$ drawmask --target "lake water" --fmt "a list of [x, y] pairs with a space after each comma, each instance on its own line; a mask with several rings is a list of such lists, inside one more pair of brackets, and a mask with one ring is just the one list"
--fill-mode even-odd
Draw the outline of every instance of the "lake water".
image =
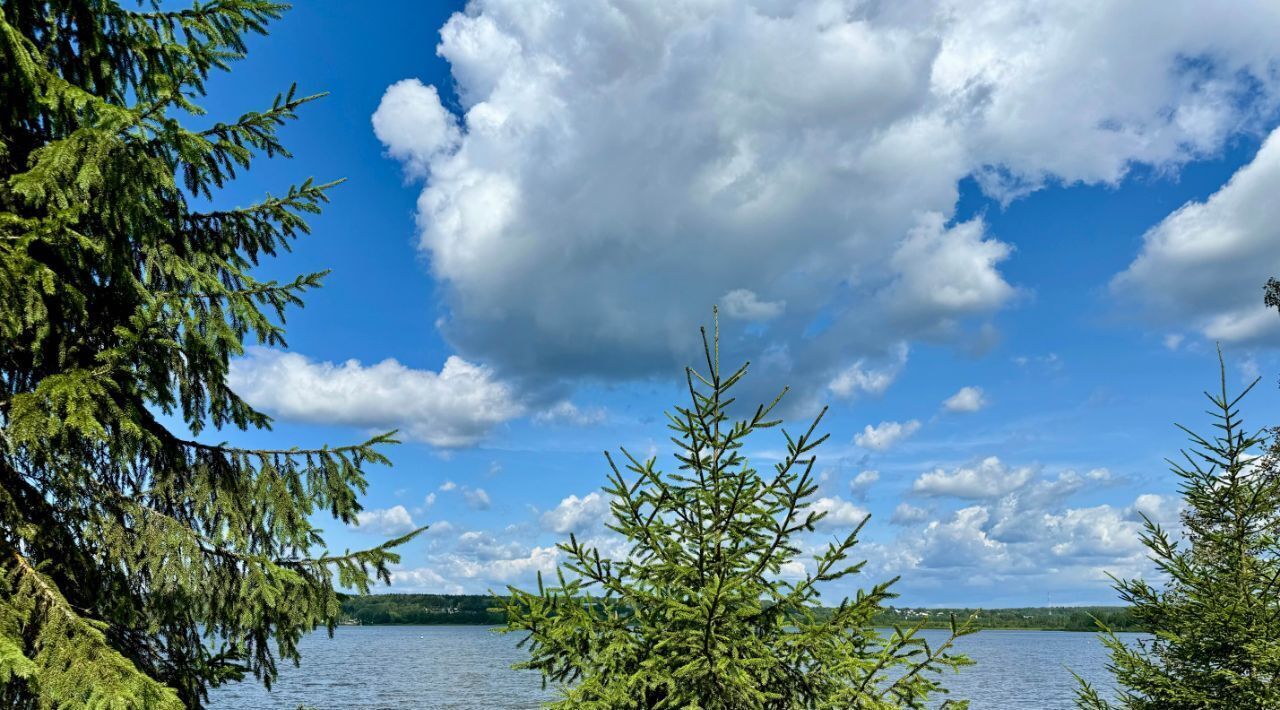
[[[433, 708], [460, 710], [491, 710], [503, 708], [535, 708], [553, 694], [542, 691], [538, 674], [510, 670], [509, 666], [525, 657], [514, 636], [499, 635], [487, 627], [465, 626], [340, 626], [332, 639], [322, 632], [307, 637], [301, 642], [302, 667], [282, 666], [280, 677], [270, 693], [249, 682], [214, 690], [210, 706], [216, 710], [293, 709], [300, 705], [323, 709]], [[1067, 667], [1103, 688], [1111, 687], [1105, 665], [1108, 657], [1095, 634], [1045, 631], [984, 631], [961, 639], [957, 646], [979, 664], [945, 677], [954, 698], [971, 700], [972, 709], [1024, 709], [1049, 710], [1073, 708], [1074, 681]], [[945, 639], [945, 631], [926, 631], [929, 641]]]

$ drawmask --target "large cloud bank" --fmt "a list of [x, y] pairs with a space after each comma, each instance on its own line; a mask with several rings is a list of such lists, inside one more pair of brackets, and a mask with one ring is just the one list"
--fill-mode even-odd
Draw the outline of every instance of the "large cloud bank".
[[1155, 320], [1178, 331], [1193, 331], [1213, 340], [1244, 344], [1280, 342], [1280, 318], [1263, 304], [1262, 289], [1268, 278], [1280, 274], [1280, 128], [1271, 134], [1252, 161], [1237, 172], [1228, 183], [1203, 202], [1191, 202], [1178, 209], [1145, 234], [1143, 249], [1127, 270], [1113, 280], [1113, 290], [1140, 299]]
[[979, 220], [953, 221], [959, 182], [972, 175], [990, 195], [1008, 201], [1052, 181], [1114, 184], [1138, 162], [1165, 170], [1210, 153], [1275, 109], [1280, 5], [1263, 0], [1233, 3], [1012, 2], [662, 1], [476, 0], [441, 29], [438, 53], [449, 62], [460, 104], [446, 108], [437, 89], [410, 78], [390, 86], [372, 121], [388, 152], [425, 185], [417, 204], [421, 247], [446, 295], [442, 329], [464, 355], [522, 374], [630, 376], [662, 372], [688, 361], [695, 326], [714, 302], [724, 305], [726, 338], [767, 356], [765, 364], [831, 382], [853, 362], [892, 357], [913, 339], [962, 343], [1018, 292], [1000, 270], [1015, 252]]

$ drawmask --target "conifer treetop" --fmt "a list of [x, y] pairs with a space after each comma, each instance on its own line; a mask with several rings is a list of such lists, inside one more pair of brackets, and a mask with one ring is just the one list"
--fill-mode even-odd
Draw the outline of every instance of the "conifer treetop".
[[[816, 552], [798, 578], [791, 574], [806, 555], [801, 535], [812, 534], [826, 513], [813, 510], [815, 450], [828, 436], [818, 433], [821, 414], [797, 436], [782, 429], [787, 454], [765, 472], [757, 470], [742, 451], [749, 436], [782, 424], [772, 413], [784, 394], [734, 420], [732, 388], [746, 376], [747, 364], [727, 375], [720, 368], [718, 329], [710, 339], [702, 332], [707, 371], [685, 370], [689, 402], [667, 414], [677, 465], [674, 471], [660, 470], [655, 457], [642, 460], [623, 448], [621, 467], [608, 452], [611, 530], [619, 536], [627, 554], [611, 557], [573, 535], [558, 547], [566, 559], [550, 586], [539, 576], [535, 592], [509, 587], [507, 631], [521, 634], [531, 658], [516, 667], [537, 670], [562, 693], [555, 707], [754, 709], [758, 708], [921, 708], [945, 692], [939, 673], [971, 663], [953, 649], [955, 639], [973, 630], [970, 621], [952, 624], [950, 637], [933, 647], [920, 634], [920, 626], [881, 633], [871, 627], [872, 616], [893, 594], [890, 579], [843, 600], [830, 616], [816, 614], [821, 586], [861, 572], [866, 562], [848, 562], [866, 520]], [[961, 701], [946, 701], [945, 707], [966, 707]]]

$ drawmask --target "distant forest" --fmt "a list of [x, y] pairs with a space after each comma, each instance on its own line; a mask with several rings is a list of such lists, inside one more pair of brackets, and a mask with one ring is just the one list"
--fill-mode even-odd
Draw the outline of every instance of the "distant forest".
[[360, 596], [348, 596], [341, 599], [341, 623], [354, 623], [378, 625], [391, 624], [439, 625], [501, 625], [506, 623], [506, 615], [499, 608], [499, 602], [495, 597], [484, 595], [388, 594], [375, 594]]
[[[888, 607], [874, 619], [878, 626], [912, 625], [924, 619], [926, 627], [945, 628], [952, 613], [959, 622], [977, 611], [977, 626], [988, 629], [1031, 629], [1077, 631], [1096, 631], [1095, 617], [1115, 631], [1142, 631], [1127, 607], [1109, 606], [1086, 607], [1050, 607], [987, 609], [965, 609]], [[389, 594], [366, 595], [342, 598], [342, 622], [346, 624], [383, 625], [503, 625], [507, 621], [497, 598], [482, 595]]]
[[978, 613], [976, 625], [985, 629], [1024, 629], [1078, 631], [1099, 631], [1095, 618], [1114, 631], [1143, 631], [1128, 607], [1116, 606], [1082, 606], [1078, 607], [1038, 607], [993, 609], [887, 608], [877, 615], [874, 621], [876, 625], [908, 625], [926, 619], [925, 627], [946, 628], [953, 613], [958, 622], [974, 613]]

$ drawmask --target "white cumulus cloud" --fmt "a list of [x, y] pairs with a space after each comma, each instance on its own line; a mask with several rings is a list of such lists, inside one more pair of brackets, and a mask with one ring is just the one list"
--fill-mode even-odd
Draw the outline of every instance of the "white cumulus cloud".
[[408, 368], [392, 358], [367, 366], [353, 359], [343, 363], [315, 362], [302, 355], [255, 347], [246, 357], [232, 362], [230, 377], [231, 387], [252, 405], [282, 419], [378, 428], [400, 428], [406, 435], [439, 447], [460, 447], [477, 443], [494, 427], [523, 414], [525, 410], [510, 386], [498, 380], [490, 369], [451, 355], [439, 372]]
[[870, 486], [880, 480], [880, 472], [876, 470], [865, 470], [860, 472], [850, 481], [849, 486], [851, 490], [858, 495], [864, 495]]
[[[1180, 207], [1145, 234], [1142, 251], [1129, 267], [1112, 281], [1113, 289], [1123, 295], [1136, 297], [1161, 324], [1182, 324], [1211, 340], [1248, 343], [1280, 341], [1280, 316], [1263, 304], [1263, 287], [1268, 278], [1280, 274], [1280, 157], [1280, 128], [1271, 134], [1251, 162], [1239, 170], [1228, 183], [1203, 202], [1191, 202]], [[1166, 335], [1165, 344], [1175, 350], [1182, 338]]]
[[879, 395], [886, 391], [896, 379], [906, 363], [908, 354], [908, 347], [900, 342], [893, 349], [893, 358], [878, 364], [869, 364], [866, 358], [860, 358], [854, 362], [840, 369], [828, 383], [828, 388], [831, 393], [841, 398], [853, 398], [862, 394]]
[[1038, 475], [1032, 467], [1008, 467], [993, 456], [977, 464], [947, 472], [940, 469], [920, 477], [914, 486], [917, 493], [962, 499], [960, 507], [940, 513], [903, 503], [895, 510], [891, 523], [908, 528], [891, 543], [871, 545], [878, 568], [887, 573], [905, 575], [903, 584], [940, 590], [949, 598], [991, 597], [992, 587], [1005, 594], [1036, 595], [1049, 588], [1071, 599], [1096, 602], [1112, 598], [1110, 572], [1121, 577], [1146, 576], [1155, 572], [1142, 541], [1141, 512], [1178, 533], [1178, 501], [1166, 495], [1142, 494], [1129, 506], [1071, 504], [1075, 494], [1113, 481], [1106, 467], [1080, 472], [1065, 469], [1052, 478]]
[[1035, 472], [1033, 467], [1008, 467], [998, 457], [992, 456], [972, 465], [958, 467], [949, 471], [938, 468], [920, 475], [913, 484], [912, 489], [917, 494], [929, 496], [945, 496], [969, 499], [977, 499], [998, 497], [1021, 487], [1031, 479]]
[[403, 162], [411, 175], [425, 176], [433, 159], [455, 148], [461, 137], [455, 117], [441, 105], [436, 87], [424, 85], [416, 79], [406, 79], [394, 84], [387, 89], [372, 120], [375, 134], [387, 148], [390, 155]]
[[[1001, 269], [1016, 254], [980, 220], [954, 221], [959, 181], [971, 176], [992, 196], [1012, 200], [1051, 181], [1117, 184], [1136, 163], [1169, 170], [1215, 151], [1277, 106], [1280, 7], [1269, 0], [1230, 3], [1037, 3], [1003, 0], [867, 3], [854, 0], [801, 0], [787, 4], [747, 0], [572, 1], [474, 0], [441, 29], [437, 53], [448, 63], [461, 108], [451, 116], [434, 90], [411, 79], [391, 85], [373, 120], [383, 144], [425, 185], [417, 203], [420, 244], [446, 297], [445, 335], [468, 357], [531, 375], [629, 377], [668, 372], [696, 355], [695, 330], [712, 302], [726, 304], [725, 347], [779, 353], [780, 366], [807, 373], [839, 395], [884, 389], [893, 377], [863, 377], [853, 364], [888, 357], [903, 342], [962, 343], [1017, 292]], [[1256, 324], [1227, 319], [1214, 332], [1243, 334]]]
[[565, 498], [554, 508], [543, 513], [541, 517], [542, 528], [561, 534], [572, 532], [578, 533], [598, 527], [603, 519], [610, 511], [609, 501], [598, 492], [592, 492], [580, 498], [574, 494]]
[[413, 520], [408, 510], [402, 505], [397, 505], [386, 509], [369, 509], [361, 511], [357, 517], [357, 523], [349, 527], [362, 532], [386, 536], [394, 536], [401, 535], [411, 532], [419, 527]]
[[810, 508], [811, 512], [826, 513], [825, 517], [816, 524], [820, 527], [834, 528], [839, 527], [852, 527], [861, 523], [868, 516], [868, 511], [856, 505], [837, 496], [822, 497], [813, 502]]
[[966, 413], [977, 412], [984, 408], [988, 403], [982, 388], [974, 386], [965, 386], [943, 402], [944, 409], [949, 412]]
[[910, 420], [905, 422], [885, 421], [876, 426], [867, 425], [861, 433], [855, 435], [855, 443], [859, 446], [878, 451], [885, 451], [891, 448], [899, 442], [911, 436], [922, 426], [918, 420]]

